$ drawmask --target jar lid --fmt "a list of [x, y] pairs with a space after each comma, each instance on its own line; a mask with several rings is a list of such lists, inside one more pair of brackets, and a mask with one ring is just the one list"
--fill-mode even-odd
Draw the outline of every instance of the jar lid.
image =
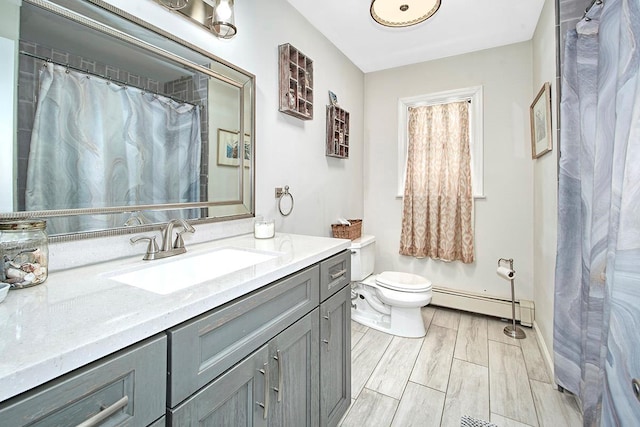
[[0, 231], [25, 230], [44, 230], [46, 227], [46, 221], [41, 219], [18, 219], [16, 220], [0, 221]]

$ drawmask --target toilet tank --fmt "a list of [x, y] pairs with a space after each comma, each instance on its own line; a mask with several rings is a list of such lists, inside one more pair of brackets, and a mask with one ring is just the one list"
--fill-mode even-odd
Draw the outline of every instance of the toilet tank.
[[351, 251], [351, 281], [360, 281], [372, 274], [374, 270], [375, 252], [375, 237], [364, 235], [357, 239], [353, 240], [350, 247]]

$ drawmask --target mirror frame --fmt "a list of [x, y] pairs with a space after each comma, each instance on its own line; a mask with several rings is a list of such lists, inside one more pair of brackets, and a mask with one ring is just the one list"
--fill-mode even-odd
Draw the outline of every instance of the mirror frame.
[[[240, 132], [251, 134], [252, 153], [249, 173], [251, 201], [247, 213], [235, 214], [216, 217], [210, 217], [187, 220], [192, 224], [210, 223], [255, 217], [255, 143], [256, 83], [255, 75], [214, 55], [207, 51], [120, 9], [102, 0], [83, 0], [185, 47], [213, 61], [223, 65], [247, 77], [247, 83], [242, 84], [215, 71], [197, 64], [149, 43], [142, 41], [121, 31], [87, 18], [77, 12], [68, 13], [67, 9], [47, 0], [23, 0], [23, 2], [32, 4], [80, 23], [92, 29], [148, 50], [167, 59], [171, 60], [240, 88], [240, 105], [245, 105], [244, 90], [250, 83], [251, 97], [250, 113], [251, 119], [249, 130], [245, 128], [245, 112], [240, 114]], [[89, 208], [11, 212], [0, 213], [0, 220], [32, 218], [44, 218], [66, 216], [111, 214], [133, 212], [144, 210], [164, 210], [206, 208], [216, 206], [242, 204], [246, 206], [244, 200], [244, 168], [239, 168], [239, 186], [241, 196], [240, 200], [235, 200], [216, 202], [199, 202], [122, 206], [103, 208]], [[162, 223], [126, 226], [102, 230], [87, 231], [49, 236], [49, 242], [61, 242], [108, 236], [142, 233], [162, 228]], [[14, 96], [16, 86], [14, 82]]]

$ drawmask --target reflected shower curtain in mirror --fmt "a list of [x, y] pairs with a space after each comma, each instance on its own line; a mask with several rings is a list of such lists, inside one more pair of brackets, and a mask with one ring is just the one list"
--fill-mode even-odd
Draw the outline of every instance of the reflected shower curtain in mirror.
[[563, 75], [561, 113], [562, 117], [561, 136], [562, 150], [560, 159], [558, 244], [555, 283], [554, 357], [556, 382], [577, 395], [582, 403], [585, 426], [632, 426], [640, 420], [640, 405], [633, 393], [632, 379], [640, 377], [640, 342], [637, 337], [640, 324], [640, 144], [640, 5], [637, 0], [605, 0], [603, 4], [596, 3], [575, 30], [567, 34]]
[[[44, 210], [193, 202], [200, 201], [199, 179], [201, 155], [201, 145], [199, 108], [190, 104], [181, 104], [165, 97], [143, 92], [138, 89], [117, 85], [103, 79], [68, 70], [64, 67], [48, 63], [40, 74], [40, 87], [30, 150], [27, 174], [26, 210]], [[102, 215], [84, 215], [48, 219], [49, 233], [63, 233], [74, 230], [93, 230], [122, 226], [119, 218]], [[144, 213], [152, 222], [160, 222], [181, 215], [175, 212], [160, 212]]]

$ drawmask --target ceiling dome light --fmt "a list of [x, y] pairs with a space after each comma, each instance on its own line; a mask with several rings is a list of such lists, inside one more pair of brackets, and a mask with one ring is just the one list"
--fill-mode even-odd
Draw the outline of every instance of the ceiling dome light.
[[414, 25], [422, 22], [426, 20], [436, 13], [440, 6], [440, 0], [372, 0], [370, 8], [370, 13], [373, 19], [378, 23], [384, 26], [393, 27], [405, 27]]
[[210, 29], [215, 33], [218, 38], [229, 39], [235, 36], [237, 32], [234, 16], [233, 0], [215, 0], [215, 3], [213, 7], [213, 15], [210, 24]]

